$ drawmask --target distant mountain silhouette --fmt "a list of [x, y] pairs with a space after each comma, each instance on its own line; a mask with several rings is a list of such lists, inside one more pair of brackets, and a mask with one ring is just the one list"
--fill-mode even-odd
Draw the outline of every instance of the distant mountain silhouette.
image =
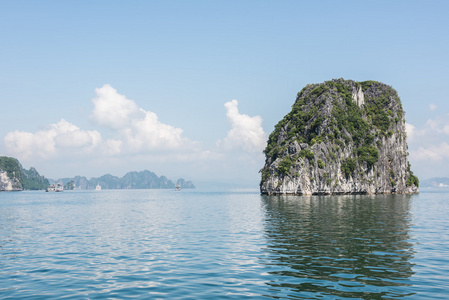
[[[73, 178], [63, 178], [59, 180], [69, 189], [75, 188], [76, 189], [95, 189], [97, 185], [100, 185], [102, 189], [170, 189], [175, 188], [175, 183], [166, 177], [162, 176], [158, 177], [155, 173], [147, 170], [136, 172], [138, 171], [129, 172], [122, 177], [121, 178], [110, 174], [107, 174], [97, 178], [92, 178], [89, 180], [83, 176], [77, 176]], [[187, 181], [180, 177], [176, 183], [180, 185], [182, 189], [190, 189], [195, 187], [191, 181]]]
[[432, 178], [424, 180], [421, 181], [420, 185], [421, 187], [434, 188], [445, 188], [449, 187], [449, 178], [447, 177], [439, 177], [437, 178]]

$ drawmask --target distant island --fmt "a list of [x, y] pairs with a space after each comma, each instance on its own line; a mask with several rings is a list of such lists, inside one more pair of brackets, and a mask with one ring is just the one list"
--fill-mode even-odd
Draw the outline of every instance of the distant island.
[[85, 177], [77, 176], [73, 178], [63, 178], [59, 180], [64, 184], [64, 188], [69, 190], [72, 189], [95, 189], [99, 186], [103, 189], [174, 189], [176, 185], [179, 185], [181, 189], [190, 189], [195, 188], [194, 184], [190, 181], [187, 181], [182, 178], [177, 180], [176, 184], [165, 176], [158, 177], [155, 173], [147, 170], [137, 172], [135, 171], [129, 172], [122, 177], [119, 177], [107, 174], [97, 178], [92, 178], [89, 180]]
[[0, 156], [0, 191], [42, 190], [47, 189], [51, 183], [63, 182], [65, 189], [95, 189], [97, 185], [104, 189], [174, 189], [176, 185], [183, 189], [190, 189], [195, 188], [194, 184], [181, 178], [176, 181], [176, 184], [165, 176], [158, 177], [155, 173], [146, 170], [139, 172], [130, 172], [121, 178], [107, 174], [97, 178], [92, 178], [89, 180], [85, 177], [77, 176], [73, 178], [65, 178], [57, 180], [48, 179], [38, 173], [36, 169], [32, 167], [28, 170], [24, 169], [17, 159], [10, 157]]
[[421, 181], [420, 186], [424, 188], [449, 188], [449, 178], [447, 177], [434, 177], [436, 178], [432, 178]]
[[264, 152], [266, 156], [265, 164], [261, 171], [260, 190], [262, 194], [290, 194], [301, 195], [324, 194], [367, 194], [414, 193], [418, 192], [419, 181], [410, 168], [407, 149], [404, 111], [398, 94], [391, 86], [375, 81], [356, 82], [351, 80], [335, 79], [324, 83], [308, 85], [299, 92], [290, 112], [276, 125], [268, 140], [267, 146]]

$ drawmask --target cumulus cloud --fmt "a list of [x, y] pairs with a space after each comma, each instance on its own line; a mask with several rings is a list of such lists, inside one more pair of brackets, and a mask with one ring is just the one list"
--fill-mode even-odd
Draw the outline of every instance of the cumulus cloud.
[[416, 172], [422, 176], [433, 177], [438, 176], [448, 176], [446, 171], [449, 164], [449, 147], [448, 143], [449, 127], [449, 114], [443, 114], [427, 120], [424, 125], [417, 127], [410, 124], [406, 124], [406, 128], [408, 137], [409, 145], [410, 160], [413, 166], [417, 167]]
[[150, 111], [145, 111], [143, 117], [144, 118], [138, 118], [132, 121], [132, 124], [125, 133], [125, 137], [131, 149], [135, 150], [170, 149], [176, 149], [182, 146], [187, 146], [191, 142], [187, 139], [182, 137], [183, 130], [160, 122], [156, 114]]
[[231, 128], [228, 132], [227, 137], [217, 142], [218, 149], [223, 149], [227, 151], [237, 149], [242, 149], [248, 152], [260, 152], [266, 147], [267, 137], [262, 127], [262, 118], [258, 116], [251, 117], [247, 115], [239, 113], [237, 100], [233, 100], [225, 103], [227, 121], [231, 124]]
[[71, 148], [81, 152], [91, 151], [101, 143], [101, 136], [99, 132], [95, 131], [88, 131], [82, 130], [78, 127], [62, 119], [58, 123], [52, 124], [47, 128], [33, 133], [21, 131], [10, 132], [5, 136], [4, 140], [6, 148], [9, 153], [13, 153], [20, 158], [25, 160], [34, 157], [43, 159], [51, 157], [58, 154], [58, 150]]
[[407, 136], [409, 140], [413, 140], [414, 136], [415, 136], [416, 130], [415, 126], [411, 125], [413, 124], [405, 123], [405, 128]]
[[216, 170], [220, 168], [220, 174], [235, 174], [237, 171], [250, 174], [256, 173], [263, 161], [262, 151], [266, 145], [267, 137], [262, 127], [262, 118], [258, 116], [250, 116], [239, 113], [237, 100], [233, 100], [225, 103], [226, 115], [230, 128], [225, 138], [217, 141], [215, 149], [204, 149], [201, 143], [193, 141], [183, 136], [183, 130], [160, 121], [156, 113], [139, 107], [135, 102], [120, 94], [111, 86], [107, 84], [95, 90], [95, 96], [92, 100], [93, 108], [89, 118], [98, 130], [84, 130], [63, 119], [40, 130], [34, 132], [18, 131], [9, 132], [4, 138], [5, 149], [8, 154], [36, 167], [38, 162], [47, 167], [52, 165], [58, 172], [77, 169], [83, 175], [86, 168], [104, 173], [113, 168], [129, 170], [137, 169], [145, 165], [152, 169], [158, 166], [165, 171], [170, 166], [178, 171], [181, 165], [188, 166], [188, 173], [197, 172], [201, 174], [216, 174]]
[[413, 124], [406, 123], [406, 130], [409, 142], [413, 142], [418, 141], [425, 142], [427, 143], [431, 141], [435, 141], [445, 136], [449, 135], [449, 114], [444, 114], [446, 115], [438, 116], [433, 119], [428, 119], [425, 124], [420, 128], [416, 128]]
[[120, 94], [107, 83], [103, 87], [95, 89], [96, 96], [92, 101], [94, 108], [89, 118], [96, 124], [108, 129], [109, 139], [103, 139], [98, 131], [83, 130], [71, 123], [63, 119], [57, 123], [50, 125], [45, 129], [34, 132], [16, 131], [8, 133], [4, 139], [5, 147], [8, 153], [21, 159], [26, 160], [35, 158], [42, 159], [53, 159], [58, 156], [65, 157], [76, 155], [91, 154], [85, 158], [95, 158], [120, 157], [138, 154], [147, 155], [153, 155], [154, 159], [161, 160], [169, 155], [175, 159], [181, 157], [191, 157], [196, 154], [200, 155], [199, 143], [194, 142], [182, 136], [184, 130], [160, 122], [157, 115], [153, 112], [142, 109], [133, 101]]
[[439, 162], [444, 160], [449, 159], [449, 145], [445, 142], [442, 143], [438, 145], [431, 145], [427, 147], [419, 147], [418, 150], [410, 152], [411, 159], [419, 161], [426, 161]]
[[[190, 149], [196, 144], [182, 136], [183, 130], [161, 122], [158, 119], [157, 115], [153, 112], [139, 108], [135, 102], [118, 93], [114, 88], [107, 84], [102, 87], [95, 90], [97, 97], [92, 100], [94, 107], [91, 118], [95, 123], [109, 128], [113, 130], [117, 138], [121, 141], [122, 150], [130, 152], [153, 151], [160, 151], [181, 149], [185, 150]], [[115, 148], [119, 148], [117, 143]]]
[[424, 127], [425, 134], [431, 133], [449, 135], [449, 114], [446, 114], [446, 115], [438, 117], [434, 119], [430, 119], [426, 122], [425, 129]]
[[128, 99], [123, 95], [119, 94], [113, 87], [106, 83], [103, 87], [94, 89], [97, 97], [93, 99], [94, 109], [91, 115], [91, 119], [98, 124], [114, 129], [120, 129], [129, 126], [132, 120], [138, 118], [143, 118], [144, 112], [140, 109], [138, 107], [134, 101]]
[[437, 107], [438, 106], [432, 103], [429, 105], [429, 109], [432, 111], [434, 111]]

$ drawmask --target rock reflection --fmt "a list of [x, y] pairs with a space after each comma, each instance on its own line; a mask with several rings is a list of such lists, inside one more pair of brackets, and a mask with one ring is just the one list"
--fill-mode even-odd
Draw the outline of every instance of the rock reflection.
[[344, 297], [367, 299], [378, 299], [411, 295], [407, 291], [408, 279], [413, 273], [411, 260], [414, 252], [409, 233], [411, 223], [410, 208], [410, 197], [405, 195], [354, 196], [314, 196], [310, 197], [288, 196], [261, 196], [266, 211], [265, 230], [267, 241], [268, 258], [263, 259], [271, 268], [270, 274], [274, 275], [268, 283], [281, 297], [304, 298], [321, 296]]

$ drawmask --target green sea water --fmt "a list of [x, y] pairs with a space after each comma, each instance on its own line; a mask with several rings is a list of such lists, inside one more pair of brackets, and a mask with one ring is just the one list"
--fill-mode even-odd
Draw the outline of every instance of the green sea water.
[[260, 299], [446, 299], [449, 294], [449, 194], [442, 192], [423, 192], [417, 195], [343, 196], [260, 196], [257, 190], [235, 190], [217, 191], [196, 189], [177, 192], [170, 190], [131, 190], [65, 191], [61, 193], [47, 193], [39, 191], [0, 193], [0, 299], [7, 299]]

